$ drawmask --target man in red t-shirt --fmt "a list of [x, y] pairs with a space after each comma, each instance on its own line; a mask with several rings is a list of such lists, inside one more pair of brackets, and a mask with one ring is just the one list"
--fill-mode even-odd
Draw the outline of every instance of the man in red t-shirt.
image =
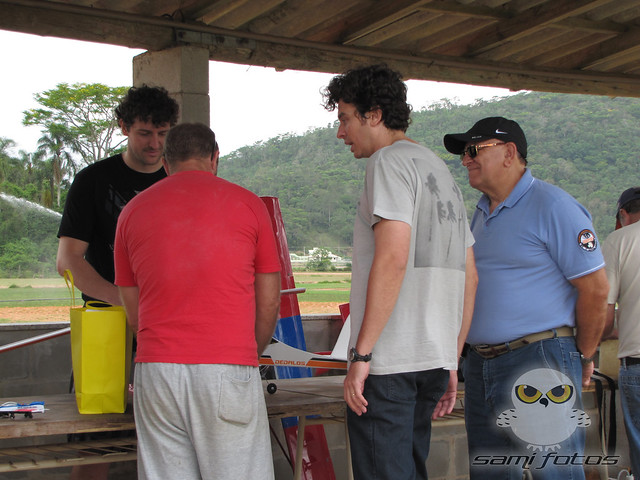
[[171, 129], [166, 139], [163, 162], [169, 176], [138, 195], [123, 210], [118, 221], [115, 245], [116, 282], [138, 342], [134, 383], [134, 405], [139, 448], [138, 463], [139, 478], [274, 478], [266, 410], [258, 366], [258, 357], [271, 339], [279, 311], [280, 265], [270, 219], [263, 203], [256, 195], [216, 176], [219, 153], [213, 132], [203, 124], [181, 124]]

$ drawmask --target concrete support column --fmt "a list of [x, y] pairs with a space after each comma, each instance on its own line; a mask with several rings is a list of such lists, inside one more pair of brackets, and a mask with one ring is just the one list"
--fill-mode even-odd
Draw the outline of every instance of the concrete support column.
[[179, 122], [199, 122], [206, 125], [210, 125], [209, 70], [209, 50], [205, 48], [188, 46], [181, 46], [161, 51], [153, 52], [146, 52], [133, 58], [133, 85], [137, 87], [144, 85], [164, 87], [169, 93], [180, 105], [180, 115]]

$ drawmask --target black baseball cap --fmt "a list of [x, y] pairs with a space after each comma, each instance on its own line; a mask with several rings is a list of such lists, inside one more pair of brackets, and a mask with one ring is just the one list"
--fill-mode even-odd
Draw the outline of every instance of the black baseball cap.
[[628, 203], [634, 200], [640, 199], [640, 187], [633, 187], [624, 191], [621, 195], [617, 203], [616, 212], [616, 216], [619, 212], [624, 206]]
[[467, 143], [473, 143], [490, 139], [498, 139], [507, 142], [514, 142], [522, 158], [526, 160], [527, 154], [527, 142], [524, 133], [517, 122], [501, 117], [488, 117], [476, 122], [471, 129], [464, 133], [448, 134], [444, 136], [444, 147], [451, 153], [460, 155], [463, 151]]

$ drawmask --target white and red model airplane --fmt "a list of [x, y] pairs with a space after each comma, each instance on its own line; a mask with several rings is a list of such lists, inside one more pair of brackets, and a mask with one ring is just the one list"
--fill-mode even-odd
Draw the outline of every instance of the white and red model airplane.
[[14, 402], [4, 402], [0, 407], [0, 416], [15, 418], [15, 414], [22, 414], [26, 417], [31, 418], [33, 417], [33, 413], [44, 413], [45, 409], [44, 406], [44, 402], [34, 402], [27, 404], [22, 404]]
[[267, 346], [260, 359], [260, 365], [273, 366], [301, 367], [314, 368], [337, 369], [347, 369], [347, 356], [350, 331], [350, 317], [347, 317], [333, 349], [330, 354], [321, 354], [310, 352], [295, 348], [274, 339], [271, 344]]

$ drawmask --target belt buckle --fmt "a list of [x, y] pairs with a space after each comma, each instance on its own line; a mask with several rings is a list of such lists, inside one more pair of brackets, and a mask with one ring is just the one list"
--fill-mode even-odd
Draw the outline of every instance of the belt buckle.
[[487, 344], [480, 344], [474, 346], [474, 350], [481, 356], [486, 359], [490, 359], [495, 358], [509, 351], [508, 347], [504, 344], [491, 345]]

